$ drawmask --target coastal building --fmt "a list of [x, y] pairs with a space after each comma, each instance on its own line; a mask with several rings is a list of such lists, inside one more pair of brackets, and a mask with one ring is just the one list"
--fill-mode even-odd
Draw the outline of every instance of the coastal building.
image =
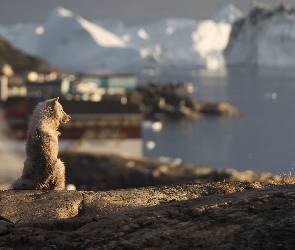
[[43, 74], [31, 71], [25, 76], [15, 75], [11, 76], [3, 75], [0, 78], [0, 97], [2, 101], [6, 101], [10, 97], [30, 97], [47, 99], [53, 96], [59, 96], [64, 95], [69, 100], [80, 100], [89, 101], [87, 100], [97, 101], [101, 100], [103, 95], [122, 95], [134, 91], [138, 85], [138, 80], [136, 76], [132, 74], [81, 74], [76, 76], [72, 75], [68, 76], [64, 75], [58, 75], [55, 71], [48, 74]]
[[125, 92], [129, 92], [133, 91], [137, 88], [138, 84], [138, 80], [136, 76], [132, 74], [81, 74], [77, 76], [77, 80], [76, 83], [80, 83], [93, 84], [99, 89], [105, 89], [107, 93], [108, 91], [113, 92], [117, 92], [122, 93], [122, 91]]

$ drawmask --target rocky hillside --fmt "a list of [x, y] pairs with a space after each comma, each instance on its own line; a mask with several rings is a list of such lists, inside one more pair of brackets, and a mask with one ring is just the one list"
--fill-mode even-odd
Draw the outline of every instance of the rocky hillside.
[[39, 58], [27, 55], [12, 47], [4, 38], [0, 37], [0, 68], [2, 68], [4, 64], [10, 64], [14, 72], [22, 74], [24, 72], [32, 71], [36, 71], [42, 73], [49, 73], [53, 71], [60, 72], [62, 71], [59, 69]]
[[4, 217], [0, 218], [0, 247], [4, 249], [293, 249], [295, 242], [294, 238], [295, 210], [295, 190], [294, 185], [276, 185], [268, 183], [220, 182], [216, 183], [163, 186], [102, 192], [56, 191], [0, 191], [0, 214]]

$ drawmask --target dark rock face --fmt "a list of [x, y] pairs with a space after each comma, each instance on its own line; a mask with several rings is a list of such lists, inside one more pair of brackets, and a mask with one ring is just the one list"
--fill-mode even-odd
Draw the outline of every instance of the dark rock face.
[[285, 4], [281, 4], [276, 7], [272, 8], [268, 8], [262, 4], [260, 4], [258, 3], [257, 5], [253, 7], [251, 11], [249, 13], [248, 17], [252, 25], [255, 25], [266, 20], [271, 18], [275, 15], [278, 14], [282, 15], [286, 15], [286, 16], [290, 15], [294, 16], [295, 14], [295, 10], [293, 6]]
[[290, 6], [282, 4], [274, 8], [266, 8], [266, 6], [260, 5], [258, 4], [257, 6], [253, 6], [253, 8], [249, 11], [248, 15], [244, 18], [239, 19], [233, 24], [232, 29], [230, 36], [228, 47], [230, 47], [233, 42], [235, 42], [239, 34], [243, 30], [243, 26], [247, 24], [248, 21], [252, 26], [256, 26], [268, 19], [272, 18], [275, 15], [279, 15], [286, 16], [286, 18], [289, 16], [294, 16], [295, 14], [295, 10], [293, 6]]
[[1, 37], [0, 38], [0, 68], [2, 68], [4, 64], [10, 64], [15, 73], [23, 74], [25, 72], [32, 71], [36, 71], [40, 73], [49, 73], [53, 71], [60, 73], [62, 72], [58, 68], [51, 65], [43, 60], [39, 58], [27, 55], [12, 47], [11, 46], [6, 40]]

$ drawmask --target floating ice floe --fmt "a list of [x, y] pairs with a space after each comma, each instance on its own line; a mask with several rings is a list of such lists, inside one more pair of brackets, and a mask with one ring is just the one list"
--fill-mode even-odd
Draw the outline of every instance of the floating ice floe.
[[152, 150], [156, 147], [156, 143], [152, 141], [147, 141], [146, 143], [146, 147], [150, 150]]
[[162, 127], [162, 122], [158, 121], [157, 122], [153, 122], [152, 125], [152, 130], [157, 132], [160, 131], [161, 131]]
[[262, 96], [266, 99], [269, 99], [276, 100], [278, 97], [277, 93], [273, 92], [268, 92], [270, 93], [266, 93]]

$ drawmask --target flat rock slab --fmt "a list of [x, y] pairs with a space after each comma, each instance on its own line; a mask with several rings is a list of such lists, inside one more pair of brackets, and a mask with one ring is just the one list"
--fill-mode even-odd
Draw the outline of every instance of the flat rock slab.
[[0, 215], [13, 222], [29, 222], [43, 220], [71, 218], [74, 217], [89, 217], [100, 216], [112, 213], [117, 212], [158, 205], [162, 203], [165, 203], [198, 198], [209, 195], [232, 192], [239, 192], [244, 190], [263, 187], [270, 184], [264, 183], [234, 182], [223, 183], [219, 182], [214, 183], [200, 184], [190, 184], [159, 186], [98, 192], [86, 191], [70, 191], [28, 190], [16, 191], [14, 190], [0, 191]]
[[78, 192], [64, 191], [42, 191], [38, 190], [20, 191], [14, 191], [11, 190], [7, 191], [0, 191], [0, 215], [8, 219], [13, 222], [20, 222], [42, 220], [47, 219], [66, 218], [70, 218], [75, 216], [79, 213], [79, 208], [83, 199], [82, 193]]
[[143, 207], [152, 206], [171, 201], [181, 200], [185, 200], [193, 198], [197, 198], [214, 192], [214, 188], [211, 184], [206, 185], [196, 184], [189, 184], [185, 185], [180, 185], [162, 186], [133, 189], [129, 189], [109, 191], [100, 192], [82, 191], [24, 190], [19, 191], [9, 190], [0, 192], [0, 215], [8, 219], [13, 222], [28, 222], [53, 219], [61, 219], [75, 217], [96, 216]]
[[[206, 195], [197, 199], [178, 201], [109, 214], [103, 216], [87, 217], [77, 217], [73, 218], [30, 222], [13, 224], [5, 223], [0, 224], [0, 247], [10, 247], [14, 249], [294, 249], [295, 219], [295, 185], [274, 186], [229, 194], [211, 195]], [[91, 194], [87, 203], [95, 200], [95, 194]]]

